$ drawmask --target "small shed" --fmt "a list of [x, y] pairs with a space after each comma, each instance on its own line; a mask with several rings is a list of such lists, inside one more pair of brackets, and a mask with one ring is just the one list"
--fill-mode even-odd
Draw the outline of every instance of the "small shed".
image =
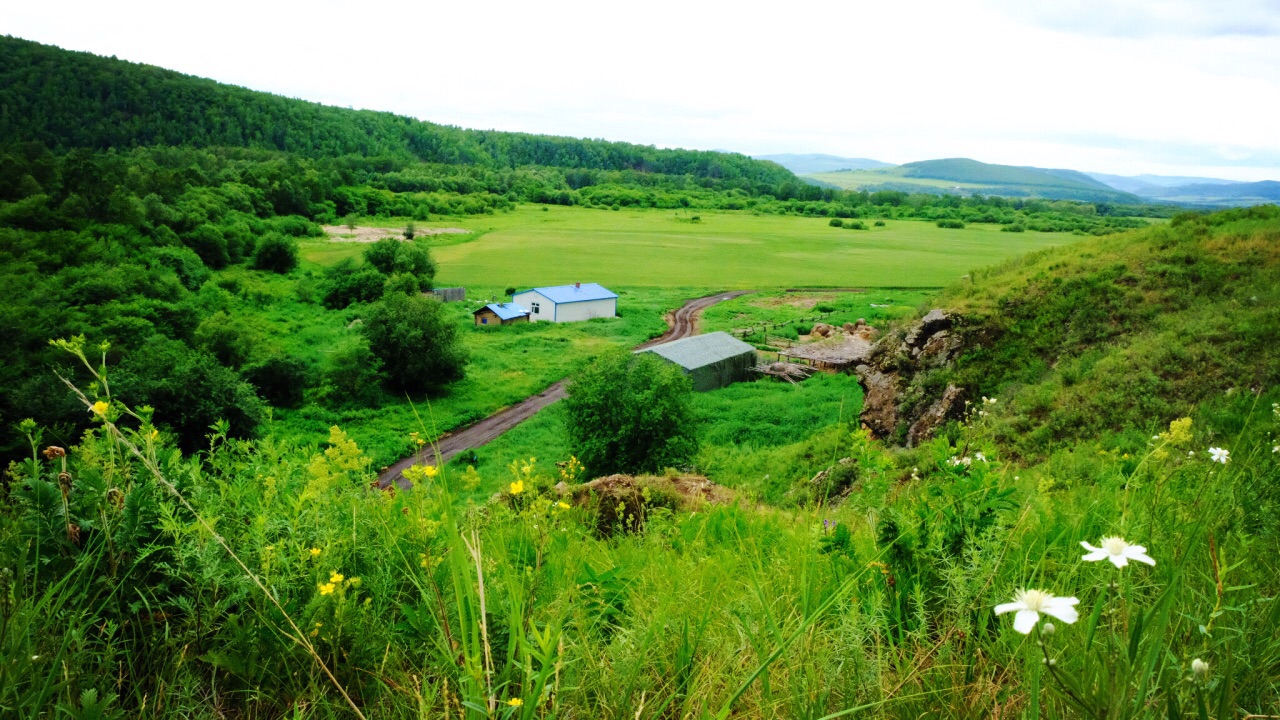
[[474, 324], [478, 326], [483, 325], [503, 325], [521, 322], [529, 322], [530, 311], [515, 303], [492, 303], [473, 311]]
[[464, 287], [453, 287], [449, 288], [436, 288], [427, 292], [442, 302], [460, 302], [466, 300], [466, 293]]
[[599, 318], [616, 317], [618, 295], [596, 283], [576, 283], [572, 285], [534, 288], [513, 294], [512, 301], [531, 309], [530, 321], [570, 322]]
[[717, 389], [747, 378], [749, 371], [756, 366], [756, 352], [752, 346], [723, 332], [717, 332], [685, 338], [638, 351], [652, 353], [678, 366], [691, 378], [694, 390], [705, 391]]

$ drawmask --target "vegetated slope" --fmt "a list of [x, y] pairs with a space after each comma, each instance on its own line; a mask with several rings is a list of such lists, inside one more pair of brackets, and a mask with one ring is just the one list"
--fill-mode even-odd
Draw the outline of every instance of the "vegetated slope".
[[1280, 207], [1262, 206], [1207, 215], [1181, 214], [1170, 224], [1041, 251], [994, 268], [975, 272], [972, 283], [951, 289], [936, 302], [962, 315], [965, 347], [954, 366], [916, 376], [917, 402], [930, 398], [950, 382], [964, 388], [970, 398], [997, 396], [1002, 400], [991, 421], [998, 439], [1021, 454], [1038, 455], [1074, 441], [1115, 431], [1153, 429], [1189, 413], [1200, 401], [1231, 391], [1261, 391], [1280, 384]]
[[774, 162], [798, 175], [846, 170], [874, 169], [894, 167], [892, 164], [866, 158], [849, 158], [823, 154], [795, 154], [787, 153], [783, 154], [751, 156], [758, 160]]
[[915, 162], [888, 168], [813, 173], [805, 177], [847, 189], [873, 192], [883, 190], [935, 194], [991, 195], [1015, 198], [1037, 198], [1111, 204], [1141, 202], [1137, 196], [1117, 190], [1084, 174], [1073, 170], [1035, 168], [988, 164], [969, 159], [958, 158]]
[[702, 151], [664, 150], [633, 144], [508, 132], [469, 130], [434, 124], [390, 113], [337, 108], [241, 88], [154, 67], [81, 52], [73, 52], [11, 37], [0, 38], [0, 137], [8, 141], [38, 141], [55, 150], [123, 148], [154, 145], [225, 146], [277, 150], [310, 157], [362, 156], [411, 156], [424, 161], [510, 167], [534, 165], [607, 170], [632, 170], [773, 184], [795, 179], [785, 168], [741, 155]]
[[1057, 170], [990, 164], [964, 158], [951, 158], [903, 164], [899, 169], [903, 177], [937, 179], [988, 186], [991, 192], [1002, 194], [1027, 195], [1097, 202], [1133, 202], [1137, 199], [1129, 194], [1119, 192], [1079, 172], [1068, 170]]

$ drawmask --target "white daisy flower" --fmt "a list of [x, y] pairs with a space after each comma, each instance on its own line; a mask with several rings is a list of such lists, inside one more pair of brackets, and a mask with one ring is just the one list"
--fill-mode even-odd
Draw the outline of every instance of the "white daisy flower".
[[1069, 624], [1073, 623], [1079, 618], [1075, 606], [1079, 601], [1074, 597], [1056, 597], [1049, 593], [1039, 590], [1018, 590], [1013, 602], [997, 605], [994, 610], [996, 615], [1016, 611], [1014, 629], [1023, 634], [1029, 634], [1039, 620], [1041, 612]]
[[1110, 536], [1101, 539], [1101, 547], [1094, 547], [1085, 541], [1081, 541], [1081, 545], [1090, 552], [1082, 557], [1083, 561], [1093, 562], [1108, 559], [1118, 568], [1125, 568], [1130, 560], [1138, 561], [1154, 566], [1156, 561], [1147, 555], [1145, 547], [1138, 545], [1132, 545], [1120, 537]]
[[1229, 450], [1222, 448], [1212, 447], [1208, 449], [1211, 456], [1211, 460], [1225, 465], [1229, 460]]

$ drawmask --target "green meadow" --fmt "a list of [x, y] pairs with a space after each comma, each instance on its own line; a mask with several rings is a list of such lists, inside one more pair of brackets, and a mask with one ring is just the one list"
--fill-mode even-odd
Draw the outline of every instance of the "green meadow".
[[[999, 225], [973, 224], [962, 230], [940, 229], [929, 221], [887, 220], [884, 226], [861, 231], [831, 227], [826, 218], [751, 214], [743, 211], [602, 210], [573, 207], [523, 205], [508, 213], [414, 223], [419, 227], [456, 227], [477, 231], [479, 237], [464, 243], [456, 236], [436, 236], [432, 250], [439, 265], [438, 286], [528, 287], [589, 280], [609, 286], [702, 287], [715, 289], [809, 287], [938, 287], [954, 282], [974, 268], [996, 263], [1020, 254], [1065, 243], [1074, 238], [1062, 233], [1001, 233]], [[310, 240], [301, 246], [304, 260], [326, 266], [364, 250], [362, 244]], [[407, 220], [376, 222], [391, 227]]]

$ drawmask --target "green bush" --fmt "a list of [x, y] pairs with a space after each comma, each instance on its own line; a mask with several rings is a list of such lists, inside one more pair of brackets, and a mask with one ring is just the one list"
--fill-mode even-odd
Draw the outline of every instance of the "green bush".
[[345, 258], [326, 270], [320, 289], [323, 306], [332, 309], [342, 309], [356, 302], [374, 302], [382, 296], [387, 277], [371, 265], [359, 265], [350, 258]]
[[598, 356], [578, 369], [570, 383], [564, 404], [568, 437], [573, 452], [592, 477], [613, 473], [650, 473], [685, 464], [695, 455], [698, 447], [694, 416], [690, 406], [692, 382], [675, 366], [649, 353], [634, 354], [617, 349]]
[[290, 272], [298, 265], [298, 249], [296, 240], [278, 232], [268, 232], [258, 241], [253, 258], [253, 268], [283, 274]]
[[847, 229], [860, 230], [868, 230], [868, 226], [861, 220], [845, 221], [843, 227]]
[[964, 229], [965, 225], [963, 221], [952, 219], [941, 219], [936, 222], [936, 227], [947, 229]]
[[1006, 225], [1001, 228], [1001, 232], [1021, 233], [1026, 231], [1026, 227], [1024, 225], [1017, 223]]
[[834, 227], [844, 227], [845, 223], [839, 218], [833, 218], [828, 222], [829, 226]]
[[467, 358], [457, 337], [457, 326], [445, 314], [442, 303], [432, 297], [392, 294], [369, 308], [361, 330], [373, 353], [380, 358], [390, 384], [399, 391], [414, 393], [437, 391], [447, 384], [462, 379]]

